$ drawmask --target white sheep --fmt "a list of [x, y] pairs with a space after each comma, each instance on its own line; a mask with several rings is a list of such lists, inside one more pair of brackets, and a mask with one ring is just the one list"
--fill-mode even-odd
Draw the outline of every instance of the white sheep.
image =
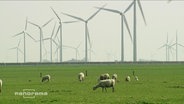
[[85, 77], [83, 72], [81, 72], [78, 74], [78, 78], [80, 82], [84, 81], [84, 77]]
[[112, 77], [113, 80], [114, 78], [116, 82], [117, 80], [117, 74], [113, 74]]
[[108, 73], [104, 73], [106, 74], [101, 74], [98, 80], [98, 81], [103, 80], [110, 79], [110, 77]]
[[107, 79], [105, 80], [100, 80], [98, 84], [92, 88], [94, 89], [92, 90], [95, 90], [100, 87], [102, 88], [102, 92], [103, 92], [105, 88], [106, 93], [107, 92], [106, 88], [112, 87], [112, 92], [114, 92], [115, 80], [113, 79]]
[[47, 82], [50, 81], [51, 78], [50, 75], [46, 75], [42, 77], [42, 82], [46, 81], [47, 79]]
[[130, 76], [127, 76], [125, 79], [125, 81], [130, 82], [131, 80]]
[[2, 91], [2, 80], [0, 78], [0, 94]]

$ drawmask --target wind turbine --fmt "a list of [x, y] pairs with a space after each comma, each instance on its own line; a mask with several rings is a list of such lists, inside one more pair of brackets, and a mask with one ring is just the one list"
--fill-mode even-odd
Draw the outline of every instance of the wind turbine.
[[35, 41], [36, 41], [31, 35], [26, 32], [27, 28], [27, 19], [26, 17], [26, 22], [25, 27], [23, 31], [13, 36], [14, 37], [21, 35], [23, 35], [24, 41], [24, 64], [26, 61], [26, 34], [28, 36]]
[[170, 53], [171, 53], [173, 57], [173, 51], [171, 50], [174, 50], [172, 46], [170, 45], [168, 45], [168, 61], [170, 61]]
[[17, 64], [19, 60], [19, 58], [18, 60], [19, 54], [20, 51], [23, 55], [23, 53], [20, 49], [19, 47], [20, 45], [21, 39], [20, 39], [17, 46], [16, 47], [10, 48], [10, 50], [15, 49], [16, 49], [17, 53]]
[[160, 49], [164, 47], [166, 48], [166, 61], [170, 61], [170, 52], [172, 55], [173, 52], [172, 51], [173, 49], [171, 43], [172, 45], [172, 41], [171, 40], [169, 44], [168, 41], [168, 33], [167, 35], [166, 44], [165, 44], [158, 49]]
[[50, 60], [52, 63], [52, 42], [55, 42], [53, 39], [54, 32], [56, 24], [56, 22], [52, 31], [51, 37], [43, 39], [43, 41], [46, 40], [50, 40]]
[[59, 25], [58, 30], [58, 32], [60, 28], [60, 46], [59, 44], [60, 48], [60, 62], [62, 62], [62, 23], [60, 18], [53, 8], [51, 7], [52, 10], [57, 17], [59, 21]]
[[64, 61], [62, 59], [63, 52], [62, 49], [62, 23], [73, 23], [78, 21], [74, 21], [62, 22], [61, 19], [54, 9], [51, 7], [50, 7], [58, 19], [59, 21], [59, 26], [56, 33], [56, 36], [60, 29], [60, 45], [59, 43], [60, 49], [59, 47], [60, 51], [60, 62]]
[[[97, 15], [98, 11], [99, 13], [101, 9], [100, 9], [97, 11], [89, 17], [89, 18], [85, 20], [79, 17], [64, 13], [61, 14], [63, 14], [78, 20], [85, 23], [85, 57], [84, 61], [87, 62], [88, 60], [88, 54], [87, 49], [88, 51], [88, 46], [87, 39], [90, 45], [91, 48], [91, 45], [89, 33], [88, 26], [88, 22]], [[101, 7], [101, 8], [105, 7], [105, 5]]]
[[132, 37], [130, 31], [126, 18], [124, 14], [125, 13], [117, 10], [112, 9], [102, 8], [97, 7], [97, 8], [110, 12], [120, 14], [121, 18], [121, 62], [125, 61], [124, 60], [124, 25], [123, 24], [124, 22], [129, 33], [129, 35], [131, 39], [132, 42]]
[[177, 32], [176, 30], [176, 43], [175, 43], [172, 45], [170, 46], [174, 46], [175, 44], [176, 48], [176, 61], [178, 61], [178, 46], [183, 47], [184, 47], [184, 46], [178, 43], [178, 39]]
[[136, 62], [137, 60], [137, 36], [136, 38], [137, 34], [136, 31], [137, 33], [137, 25], [136, 10], [136, 1], [138, 4], [138, 6], [141, 12], [145, 25], [146, 25], [146, 22], [142, 7], [140, 1], [141, 0], [133, 0], [133, 1], [124, 12], [125, 14], [133, 5], [134, 9], [134, 13], [133, 11], [134, 19], [133, 18], [134, 22], [133, 28], [134, 26], [133, 33], [133, 61]]
[[165, 46], [166, 50], [166, 61], [168, 61], [168, 33], [167, 35], [166, 44], [162, 45], [159, 49], [164, 48]]
[[42, 62], [42, 45], [43, 33], [42, 28], [44, 27], [53, 20], [53, 18], [51, 19], [41, 26], [36, 24], [29, 21], [27, 22], [33, 25], [34, 26], [38, 27], [40, 31], [40, 62]]
[[70, 48], [75, 50], [76, 61], [78, 61], [78, 57], [77, 56], [79, 55], [79, 51], [78, 48], [80, 47], [81, 43], [76, 47], [69, 46], [67, 45], [63, 45], [63, 47]]

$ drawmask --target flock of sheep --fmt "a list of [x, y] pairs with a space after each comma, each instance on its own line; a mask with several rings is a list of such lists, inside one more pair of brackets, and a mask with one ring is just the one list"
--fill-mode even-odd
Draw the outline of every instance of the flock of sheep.
[[[113, 74], [111, 78], [110, 79], [110, 75], [107, 73], [103, 74], [102, 73], [98, 79], [98, 84], [93, 87], [93, 90], [95, 90], [100, 87], [102, 88], [102, 92], [103, 92], [105, 88], [106, 93], [107, 92], [106, 88], [108, 88], [112, 87], [112, 92], [114, 92], [115, 83], [118, 81], [117, 78], [118, 77], [117, 74]], [[83, 72], [81, 72], [78, 74], [78, 78], [80, 82], [84, 81], [85, 76]], [[126, 76], [125, 81], [130, 82], [131, 81], [130, 76]], [[136, 76], [135, 75], [133, 70], [133, 75], [136, 81], [138, 81], [138, 77]]]
[[[117, 78], [118, 78], [117, 74], [113, 74], [111, 78], [110, 79], [110, 75], [107, 73], [103, 74], [101, 74], [97, 80], [98, 80], [98, 84], [93, 87], [93, 90], [95, 90], [100, 87], [102, 88], [102, 92], [103, 92], [105, 88], [105, 91], [107, 91], [106, 88], [108, 88], [112, 87], [112, 92], [114, 92], [115, 83], [118, 82]], [[51, 78], [51, 76], [49, 75], [42, 76], [42, 73], [40, 73], [40, 77], [42, 77], [41, 82], [47, 82], [45, 81], [49, 82]], [[81, 71], [78, 75], [78, 79], [80, 82], [84, 81], [85, 77], [84, 73], [82, 72]], [[126, 76], [125, 81], [130, 82], [131, 80], [130, 76]], [[3, 85], [1, 78], [0, 80], [0, 94], [2, 91], [2, 83]], [[137, 76], [136, 77], [133, 70], [133, 75], [136, 81], [137, 81], [139, 80]], [[86, 77], [87, 75], [87, 70], [86, 72]]]

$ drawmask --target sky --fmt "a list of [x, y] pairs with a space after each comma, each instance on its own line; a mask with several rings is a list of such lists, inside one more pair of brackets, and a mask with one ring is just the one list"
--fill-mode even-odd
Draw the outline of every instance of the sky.
[[[48, 25], [43, 28], [43, 37], [46, 38], [50, 37], [55, 23], [56, 23], [56, 29], [58, 26], [58, 20], [52, 11], [50, 7], [54, 8], [54, 9], [59, 15], [62, 21], [62, 22], [69, 21], [75, 21], [77, 20], [62, 14], [62, 12], [76, 16], [86, 19], [90, 17], [94, 13], [98, 10], [94, 7], [100, 7], [105, 4], [106, 4], [105, 8], [113, 9], [123, 11], [128, 7], [132, 0], [120, 1], [121, 0], [109, 1], [110, 0], [96, 1], [91, 0], [85, 1], [80, 1], [74, 0], [76, 1], [0, 1], [0, 62], [16, 62], [17, 60], [16, 50], [10, 48], [17, 47], [20, 40], [19, 48], [23, 51], [23, 35], [13, 37], [14, 35], [23, 31], [25, 27], [26, 18], [27, 16], [28, 20], [39, 25], [42, 25], [52, 18], [54, 18]], [[184, 1], [181, 0], [175, 1], [174, 0], [169, 3], [166, 1], [151, 1], [141, 0], [141, 3], [146, 20], [147, 25], [145, 25], [142, 17], [139, 8], [137, 8], [137, 60], [144, 60], [165, 61], [166, 59], [165, 48], [158, 49], [166, 43], [167, 33], [169, 40], [169, 44], [175, 44], [176, 30], [178, 34], [178, 43], [184, 45], [184, 13], [182, 12], [184, 9]], [[89, 21], [88, 25], [90, 37], [92, 48], [90, 61], [120, 61], [121, 33], [121, 27], [120, 15], [113, 13], [101, 10], [94, 18]], [[74, 23], [68, 24], [63, 24], [63, 44], [68, 46], [75, 47], [79, 46], [78, 51], [79, 51], [78, 58], [80, 60], [84, 58], [84, 52], [85, 48], [84, 39], [85, 34], [84, 32], [85, 26], [83, 22], [79, 21]], [[39, 42], [35, 42], [30, 38], [26, 36], [26, 62], [39, 62]], [[125, 27], [124, 31], [125, 57], [125, 61], [133, 61], [133, 43], [132, 43], [127, 30]], [[76, 58], [76, 53], [74, 49], [65, 47], [63, 49], [63, 61], [71, 60]], [[37, 40], [39, 40], [39, 30], [34, 26], [28, 23], [26, 31], [33, 37]], [[50, 45], [49, 41], [44, 41], [43, 54], [43, 60], [50, 60]], [[132, 36], [133, 34], [133, 8], [131, 8], [125, 15], [127, 19]], [[183, 62], [184, 58], [184, 48], [179, 46], [178, 51], [178, 60]], [[57, 62], [57, 55], [56, 48], [57, 48], [53, 43], [53, 60]], [[170, 56], [170, 61], [175, 61], [175, 57], [176, 51], [174, 46]], [[19, 62], [23, 62], [23, 54], [19, 52]]]

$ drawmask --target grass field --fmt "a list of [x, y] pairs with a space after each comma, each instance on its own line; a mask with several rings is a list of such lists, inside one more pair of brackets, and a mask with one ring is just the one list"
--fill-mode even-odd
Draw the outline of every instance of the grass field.
[[[103, 65], [97, 64], [81, 65], [75, 64], [71, 65], [48, 65], [26, 66], [0, 66], [0, 77], [3, 81], [3, 90], [0, 96], [0, 104], [184, 104], [184, 65], [180, 64], [117, 64]], [[92, 89], [93, 86], [97, 84], [97, 80], [100, 74], [108, 72], [111, 76], [113, 73], [117, 73], [119, 82], [115, 85], [115, 92], [113, 93], [111, 88], [107, 88], [107, 92], [102, 92], [101, 88], [94, 91]], [[15, 95], [15, 92], [22, 92], [24, 88], [25, 89], [34, 89], [38, 92], [46, 92], [49, 94], [46, 96], [35, 96], [35, 98], [24, 98], [21, 96]], [[51, 81], [47, 83], [41, 83], [40, 72], [44, 74], [51, 74]], [[88, 76], [86, 77], [84, 82], [80, 83], [77, 78], [78, 72], [85, 72], [86, 69], [88, 72]], [[132, 74], [133, 69], [138, 77], [139, 77], [139, 81], [134, 81]], [[131, 75], [131, 82], [125, 82], [125, 76]]]

